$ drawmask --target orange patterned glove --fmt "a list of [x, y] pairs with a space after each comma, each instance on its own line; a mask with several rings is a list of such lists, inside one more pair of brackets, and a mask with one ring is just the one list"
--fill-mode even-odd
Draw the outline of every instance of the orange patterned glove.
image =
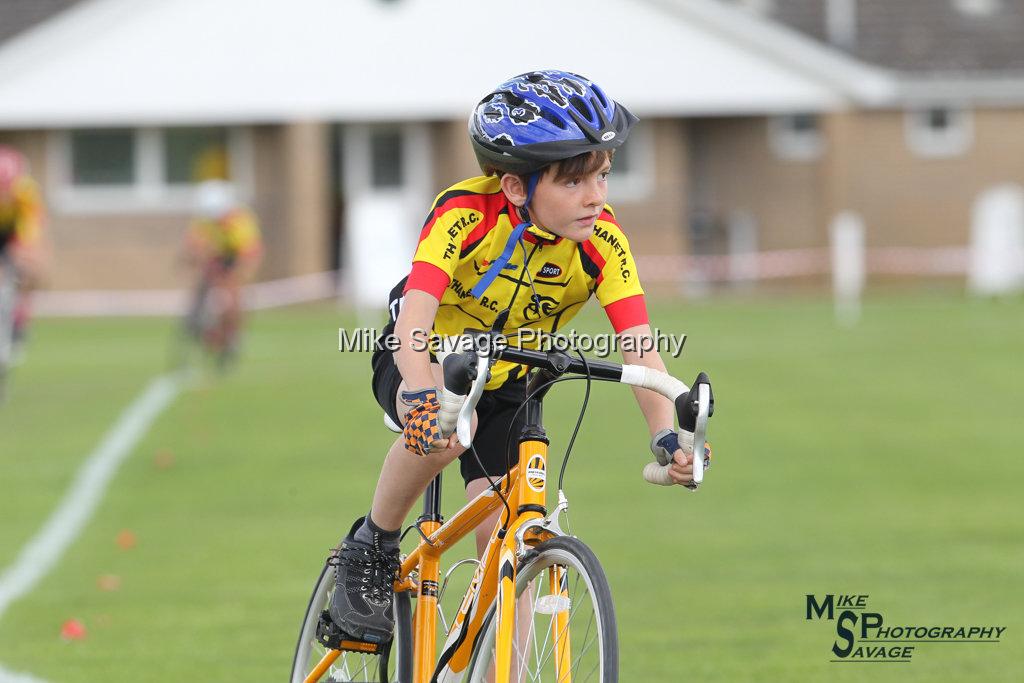
[[442, 437], [438, 419], [440, 407], [436, 391], [432, 389], [428, 389], [417, 392], [402, 392], [401, 399], [407, 405], [412, 406], [406, 414], [406, 422], [403, 432], [406, 449], [421, 456], [426, 456], [433, 450], [443, 448], [447, 441]]

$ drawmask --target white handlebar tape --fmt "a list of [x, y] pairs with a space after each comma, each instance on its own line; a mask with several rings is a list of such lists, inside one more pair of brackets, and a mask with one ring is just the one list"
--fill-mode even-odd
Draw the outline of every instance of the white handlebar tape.
[[[468, 395], [460, 395], [450, 391], [442, 385], [439, 392], [440, 409], [439, 414], [439, 426], [444, 438], [450, 437], [456, 430], [459, 413]], [[445, 358], [454, 353], [469, 351], [473, 350], [472, 338], [466, 335], [444, 337], [441, 342], [440, 347], [435, 353], [438, 363], [443, 366]]]
[[652, 484], [664, 486], [671, 486], [675, 483], [669, 475], [669, 470], [672, 465], [661, 465], [655, 461], [647, 464], [643, 470], [643, 478], [648, 482]]
[[440, 407], [438, 420], [442, 435], [446, 440], [455, 431], [459, 412], [466, 399], [466, 395], [459, 395], [452, 392], [442, 386], [439, 399]]
[[674, 402], [677, 397], [689, 391], [689, 387], [679, 380], [665, 373], [655, 369], [637, 365], [623, 364], [620, 382], [634, 386], [654, 391]]

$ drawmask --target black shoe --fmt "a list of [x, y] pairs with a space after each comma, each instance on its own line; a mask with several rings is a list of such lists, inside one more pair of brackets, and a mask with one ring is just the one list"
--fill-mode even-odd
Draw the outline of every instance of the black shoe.
[[393, 604], [393, 583], [397, 578], [400, 565], [398, 551], [388, 552], [382, 549], [380, 537], [375, 533], [373, 545], [355, 540], [354, 535], [363, 523], [362, 517], [353, 526], [350, 532], [327, 562], [336, 568], [336, 586], [331, 598], [329, 609], [330, 617], [338, 627], [353, 639], [373, 643], [385, 643], [391, 640], [394, 627]]

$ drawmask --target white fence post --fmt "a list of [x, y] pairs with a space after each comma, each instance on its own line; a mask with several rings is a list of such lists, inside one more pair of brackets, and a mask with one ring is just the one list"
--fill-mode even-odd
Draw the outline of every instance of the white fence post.
[[991, 188], [983, 193], [975, 202], [972, 212], [971, 242], [967, 284], [969, 291], [974, 295], [992, 296], [1016, 293], [1024, 289], [1024, 189], [1014, 184], [1006, 184]]
[[749, 287], [758, 278], [757, 257], [758, 244], [757, 223], [755, 217], [747, 210], [737, 210], [730, 214], [727, 227], [729, 261], [728, 272], [731, 283], [745, 287]]
[[832, 272], [835, 316], [840, 325], [851, 326], [859, 321], [861, 313], [861, 297], [865, 281], [865, 230], [863, 221], [859, 215], [853, 212], [845, 211], [836, 215], [830, 227]]

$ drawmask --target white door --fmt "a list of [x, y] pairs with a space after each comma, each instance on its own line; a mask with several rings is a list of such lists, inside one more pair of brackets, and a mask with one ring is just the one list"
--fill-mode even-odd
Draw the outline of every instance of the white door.
[[422, 223], [428, 211], [432, 190], [429, 132], [424, 124], [353, 124], [344, 126], [340, 137], [342, 192], [345, 207], [343, 222], [345, 233], [341, 245], [340, 261], [343, 271], [343, 286], [348, 299], [370, 319], [374, 311], [385, 311], [387, 304], [387, 296], [392, 287], [408, 273]]

